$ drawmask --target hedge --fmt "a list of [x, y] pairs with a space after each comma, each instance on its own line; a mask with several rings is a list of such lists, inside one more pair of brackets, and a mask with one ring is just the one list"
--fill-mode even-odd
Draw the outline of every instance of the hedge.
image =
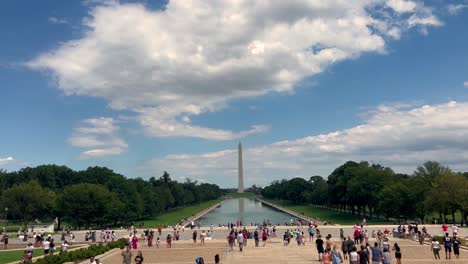
[[117, 248], [122, 249], [126, 247], [128, 243], [127, 239], [121, 238], [119, 240], [105, 244], [92, 245], [87, 248], [73, 251], [65, 252], [61, 254], [57, 255], [51, 255], [40, 259], [35, 262], [37, 264], [61, 264], [67, 262], [77, 262], [85, 260], [93, 256], [96, 256], [104, 253], [112, 249]]

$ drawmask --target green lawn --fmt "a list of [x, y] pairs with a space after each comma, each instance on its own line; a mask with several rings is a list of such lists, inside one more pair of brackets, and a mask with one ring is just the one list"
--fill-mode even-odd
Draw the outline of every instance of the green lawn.
[[[297, 205], [284, 201], [261, 198], [264, 200], [283, 207], [296, 212], [301, 213], [307, 216], [312, 218], [316, 217], [322, 221], [326, 221], [331, 224], [350, 225], [362, 222], [362, 218], [351, 214], [346, 213], [342, 213], [327, 209], [322, 208], [318, 208], [308, 205]], [[368, 224], [388, 224], [388, 222], [382, 221], [368, 221]]]
[[221, 198], [219, 199], [213, 200], [202, 203], [196, 205], [179, 208], [173, 211], [169, 212], [156, 216], [150, 218], [144, 221], [145, 227], [157, 227], [159, 223], [163, 226], [171, 225], [175, 225], [177, 223], [182, 219], [186, 219], [191, 217], [197, 213], [224, 200]]
[[[0, 251], [0, 264], [4, 264], [17, 261], [18, 262], [20, 261], [23, 255], [24, 249], [18, 249], [20, 250], [8, 251]], [[40, 249], [35, 249], [34, 252], [33, 256], [36, 257], [41, 256], [43, 255], [43, 251]], [[70, 246], [69, 249], [78, 247], [76, 246]]]

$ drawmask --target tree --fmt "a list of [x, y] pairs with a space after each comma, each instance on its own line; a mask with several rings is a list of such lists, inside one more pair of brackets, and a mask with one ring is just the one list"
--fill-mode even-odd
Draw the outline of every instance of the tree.
[[96, 184], [83, 183], [66, 187], [61, 195], [57, 198], [57, 210], [64, 219], [80, 228], [84, 226], [88, 227], [94, 224], [101, 226], [110, 223], [115, 223], [118, 218], [124, 213], [124, 204], [118, 199], [117, 194], [110, 192], [104, 185]]
[[444, 166], [437, 162], [433, 161], [426, 161], [422, 166], [418, 166], [415, 172], [414, 173], [415, 176], [419, 176], [424, 178], [432, 182], [436, 177], [445, 174], [451, 173], [451, 169], [445, 166]]
[[11, 214], [13, 218], [21, 219], [25, 225], [30, 221], [39, 218], [50, 217], [55, 203], [55, 195], [52, 191], [42, 188], [40, 184], [36, 181], [31, 181], [31, 182], [20, 184], [4, 191], [2, 195], [2, 205], [9, 208], [9, 214]]

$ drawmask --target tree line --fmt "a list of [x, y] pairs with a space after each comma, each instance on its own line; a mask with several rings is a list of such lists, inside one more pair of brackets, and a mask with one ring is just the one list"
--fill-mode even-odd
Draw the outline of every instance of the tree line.
[[365, 161], [361, 162], [348, 161], [334, 170], [326, 179], [320, 176], [313, 176], [308, 180], [301, 178], [295, 178], [288, 180], [274, 181], [268, 186], [262, 189], [261, 194], [266, 198], [286, 200], [298, 204], [310, 204], [319, 205], [330, 209], [370, 218], [383, 218], [387, 220], [391, 218], [398, 221], [418, 220], [422, 222], [430, 222], [435, 218], [445, 222], [449, 220], [455, 221], [455, 213], [461, 213], [461, 224], [467, 223], [468, 211], [468, 173], [455, 173], [448, 167], [433, 161], [429, 161], [418, 167], [412, 175], [396, 173], [390, 168], [375, 164], [371, 164]]
[[147, 180], [140, 178], [128, 178], [105, 167], [91, 167], [81, 171], [75, 171], [65, 166], [49, 165], [43, 165], [33, 168], [27, 167], [18, 171], [8, 172], [0, 170], [0, 203], [3, 208], [8, 208], [8, 219], [21, 221], [25, 224], [36, 219], [58, 219], [59, 225], [63, 220], [77, 228], [88, 227], [117, 226], [150, 217], [183, 206], [219, 198], [224, 192], [215, 184], [199, 183], [188, 179], [184, 182], [178, 182], [171, 179], [169, 173], [165, 172], [158, 178], [152, 177]]

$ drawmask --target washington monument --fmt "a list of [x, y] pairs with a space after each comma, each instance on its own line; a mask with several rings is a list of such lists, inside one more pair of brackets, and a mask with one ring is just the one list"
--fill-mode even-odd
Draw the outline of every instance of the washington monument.
[[242, 145], [239, 141], [238, 148], [238, 193], [242, 193], [244, 192], [243, 177], [243, 169], [242, 150]]

